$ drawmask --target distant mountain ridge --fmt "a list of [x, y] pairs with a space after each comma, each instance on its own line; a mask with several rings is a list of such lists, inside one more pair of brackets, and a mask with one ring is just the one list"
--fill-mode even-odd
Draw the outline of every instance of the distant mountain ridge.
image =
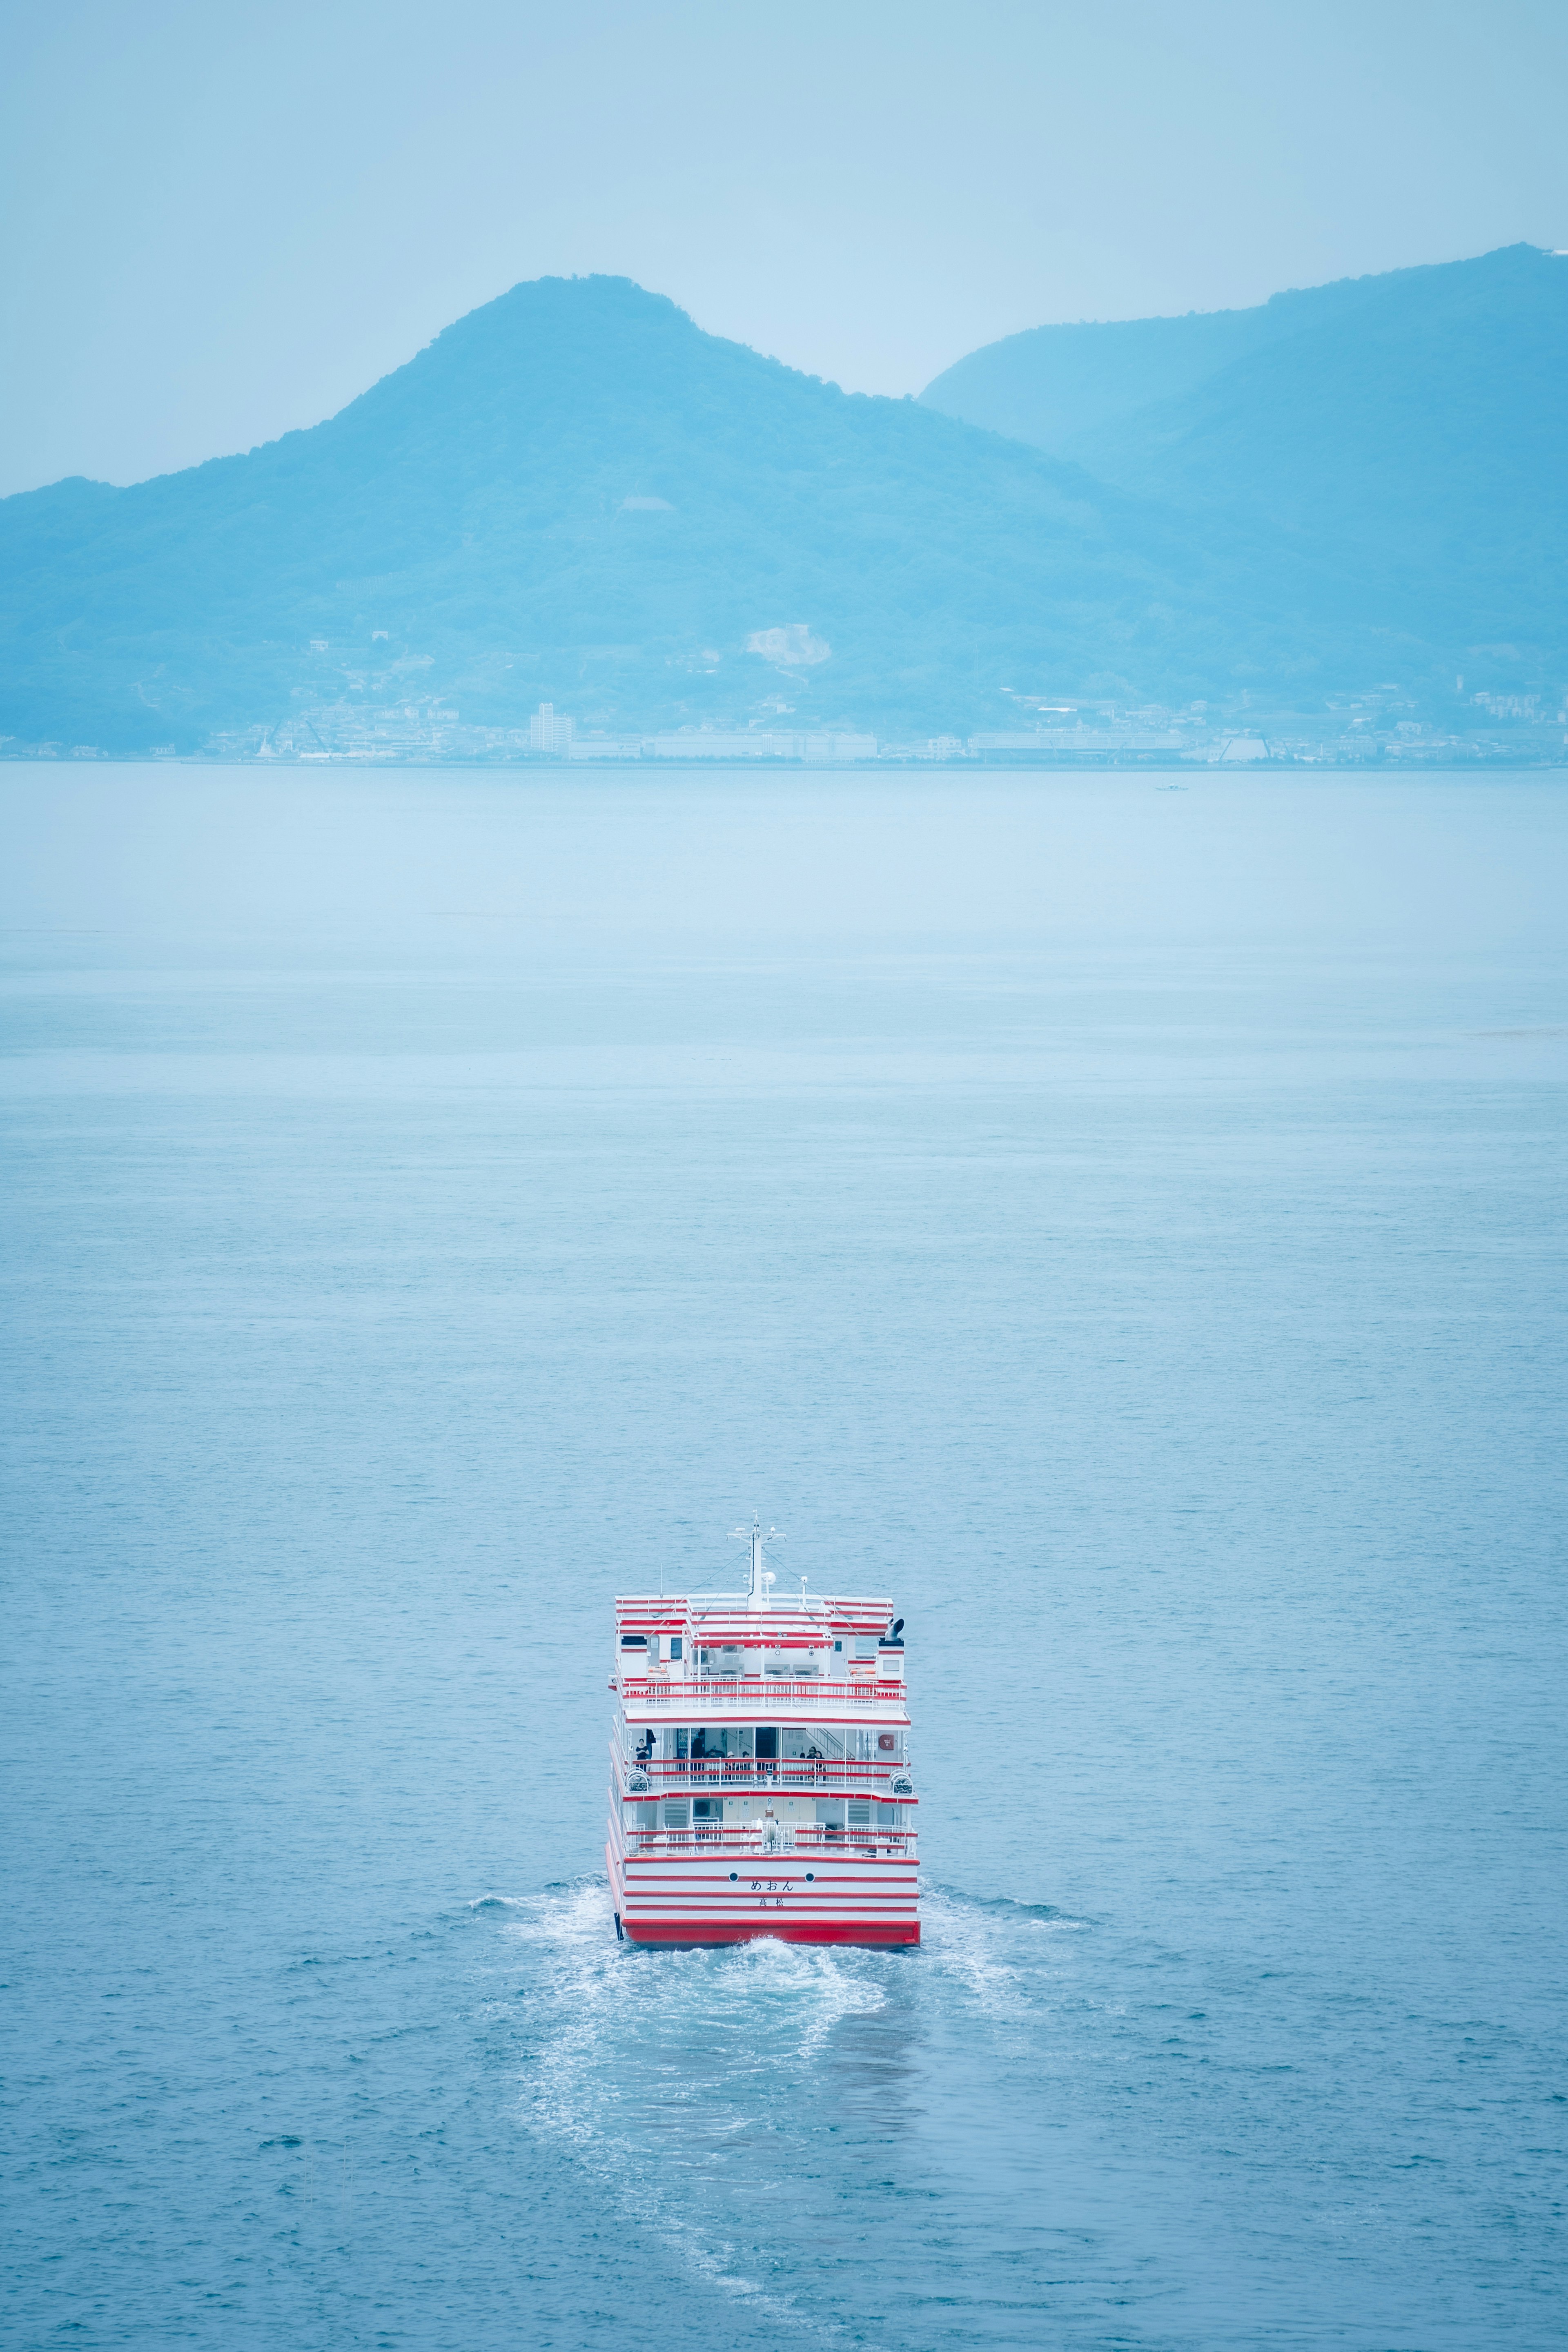
[[924, 404], [1082, 464], [1093, 476], [1215, 526], [1226, 521], [1279, 534], [1404, 636], [1456, 648], [1512, 641], [1525, 664], [1561, 667], [1568, 629], [1568, 257], [1518, 245], [1473, 260], [1425, 267], [1277, 296], [1254, 310], [1034, 330], [969, 355], [921, 394]]
[[[700, 331], [674, 305], [620, 278], [524, 284], [464, 319], [332, 419], [252, 451], [123, 489], [73, 480], [0, 502], [0, 735], [125, 751], [200, 749], [224, 731], [269, 730], [311, 705], [402, 705], [515, 729], [541, 698], [607, 727], [860, 725], [885, 735], [1016, 725], [1029, 698], [1064, 693], [1173, 704], [1257, 688], [1307, 700], [1386, 676], [1428, 689], [1468, 639], [1464, 596], [1430, 600], [1431, 630], [1328, 533], [1259, 499], [1246, 470], [1272, 463], [1258, 415], [1261, 399], [1247, 373], [1324, 330], [1253, 342], [1196, 383], [1164, 373], [1165, 403], [1199, 402], [1193, 415], [1122, 412], [1123, 439], [1102, 454], [1106, 476], [919, 403], [851, 395]], [[1239, 383], [1233, 483], [1212, 401], [1226, 383]], [[1321, 398], [1344, 396], [1330, 368]], [[1558, 559], [1542, 541], [1539, 576]]]
[[[7, 663], [0, 726], [16, 736], [76, 730], [114, 749], [159, 738], [195, 749], [213, 730], [279, 718], [302, 696], [439, 694], [485, 721], [516, 723], [542, 697], [612, 724], [778, 717], [933, 727], [1005, 709], [1000, 688], [1092, 681], [1200, 694], [1236, 636], [1228, 579], [1167, 517], [1057, 462], [901, 401], [852, 396], [701, 331], [671, 303], [620, 279], [534, 281], [475, 311], [329, 422], [253, 451], [122, 490], [74, 481], [0, 503]], [[1262, 582], [1245, 642], [1265, 662], [1289, 653], [1289, 615]], [[830, 657], [801, 665], [746, 650], [804, 625]]]
[[1279, 293], [1254, 309], [1112, 321], [1049, 325], [1021, 331], [966, 355], [933, 380], [919, 396], [924, 404], [1060, 457], [1072, 456], [1079, 436], [1163, 399], [1178, 396], [1266, 343], [1342, 317], [1366, 299], [1363, 289], [1385, 281], [1371, 278]]

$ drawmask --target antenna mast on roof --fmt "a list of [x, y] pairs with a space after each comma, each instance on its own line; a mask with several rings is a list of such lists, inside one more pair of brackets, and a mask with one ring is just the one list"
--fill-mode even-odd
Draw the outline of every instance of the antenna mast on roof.
[[772, 1528], [764, 1534], [761, 1528], [760, 1519], [754, 1516], [752, 1529], [741, 1528], [731, 1531], [731, 1538], [750, 1542], [751, 1559], [747, 1601], [748, 1611], [763, 1611], [770, 1606], [769, 1591], [775, 1579], [764, 1567], [764, 1545], [785, 1539], [776, 1529]]

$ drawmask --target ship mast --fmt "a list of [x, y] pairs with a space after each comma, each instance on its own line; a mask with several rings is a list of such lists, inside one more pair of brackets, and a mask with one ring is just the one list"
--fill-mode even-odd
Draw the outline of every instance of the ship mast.
[[764, 1563], [764, 1544], [785, 1539], [773, 1527], [764, 1534], [761, 1528], [759, 1517], [754, 1517], [752, 1529], [742, 1528], [732, 1530], [732, 1538], [749, 1542], [751, 1549], [750, 1573], [747, 1598], [748, 1612], [763, 1612], [771, 1606], [770, 1591], [775, 1580], [773, 1572], [766, 1570]]

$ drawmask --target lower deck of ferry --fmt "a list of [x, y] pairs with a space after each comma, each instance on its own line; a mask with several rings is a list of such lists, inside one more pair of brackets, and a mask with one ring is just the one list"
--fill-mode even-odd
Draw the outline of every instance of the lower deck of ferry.
[[637, 1944], [668, 1948], [728, 1945], [764, 1936], [796, 1943], [908, 1948], [920, 1944], [915, 1863], [911, 1853], [765, 1851], [629, 1854], [613, 1836], [606, 1845], [606, 1864], [619, 1937]]

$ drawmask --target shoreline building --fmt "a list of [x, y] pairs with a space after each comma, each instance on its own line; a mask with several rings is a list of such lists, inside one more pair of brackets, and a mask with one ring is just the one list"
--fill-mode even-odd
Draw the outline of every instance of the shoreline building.
[[552, 703], [543, 701], [529, 720], [529, 747], [531, 751], [570, 756], [575, 732], [575, 721], [571, 716], [557, 715]]

